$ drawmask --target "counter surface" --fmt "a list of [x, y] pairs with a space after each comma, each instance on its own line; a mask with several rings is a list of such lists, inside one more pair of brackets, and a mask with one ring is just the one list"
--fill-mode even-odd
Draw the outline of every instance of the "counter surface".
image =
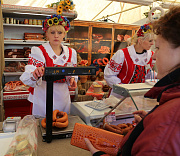
[[[51, 143], [43, 142], [42, 139], [41, 133], [39, 125], [39, 121], [37, 119], [38, 129], [38, 151], [37, 149], [38, 156], [80, 156], [91, 156], [90, 152], [86, 150], [73, 146], [70, 144], [71, 138], [59, 139], [53, 139]], [[0, 132], [2, 132], [2, 122], [0, 122]]]

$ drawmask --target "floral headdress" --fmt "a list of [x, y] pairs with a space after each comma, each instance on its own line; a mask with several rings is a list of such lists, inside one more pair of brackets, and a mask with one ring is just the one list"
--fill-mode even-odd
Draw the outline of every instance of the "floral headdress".
[[70, 27], [70, 23], [68, 19], [67, 18], [60, 15], [58, 15], [54, 14], [54, 15], [49, 16], [46, 18], [47, 19], [43, 21], [42, 26], [44, 32], [46, 32], [49, 27], [55, 25], [62, 25], [65, 29], [66, 33], [68, 31]]
[[152, 27], [151, 23], [147, 23], [149, 24], [143, 24], [145, 25], [141, 26], [137, 33], [137, 36], [140, 37], [140, 36], [144, 37], [144, 34], [149, 33], [152, 31]]

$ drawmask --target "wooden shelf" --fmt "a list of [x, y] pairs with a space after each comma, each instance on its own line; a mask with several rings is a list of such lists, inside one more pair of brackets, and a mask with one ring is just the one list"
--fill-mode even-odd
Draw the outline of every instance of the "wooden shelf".
[[23, 72], [4, 72], [4, 76], [18, 76], [22, 75]]
[[[41, 18], [37, 16], [40, 16], [45, 18], [47, 16], [54, 14], [56, 14], [56, 9], [50, 8], [35, 7], [27, 6], [13, 5], [5, 4], [1, 4], [2, 10], [2, 12], [9, 15], [13, 17], [34, 17]], [[70, 21], [76, 18], [77, 16], [77, 12], [75, 11], [63, 11], [62, 16], [66, 16]]]
[[96, 52], [92, 52], [92, 54], [105, 54], [103, 55], [112, 54], [110, 53], [102, 53]]
[[[71, 43], [74, 39], [74, 42], [83, 41], [83, 40], [88, 41], [86, 45], [87, 50], [85, 50], [89, 52], [79, 52], [77, 53], [82, 54], [84, 53], [88, 55], [88, 65], [91, 65], [92, 61], [92, 58], [97, 56], [94, 55], [106, 55], [108, 58], [109, 60], [113, 55], [114, 47], [114, 43], [118, 41], [117, 40], [116, 35], [120, 33], [122, 35], [127, 35], [125, 34], [132, 36], [134, 35], [136, 30], [138, 30], [140, 26], [138, 25], [121, 24], [117, 23], [100, 22], [94, 21], [87, 21], [79, 20], [75, 20], [70, 24], [74, 27], [74, 32], [68, 32], [70, 33], [68, 39], [72, 39]], [[104, 54], [96, 52], [98, 51], [98, 50], [101, 46], [107, 46], [111, 49], [110, 53], [106, 53]], [[102, 35], [103, 37], [103, 39], [101, 39], [99, 44], [95, 43], [94, 43], [97, 39], [96, 40], [93, 36], [94, 32], [96, 34]], [[124, 44], [122, 44], [121, 47], [124, 48], [127, 46]], [[85, 35], [88, 39], [84, 39], [84, 38]], [[77, 38], [72, 38], [74, 36]], [[75, 30], [78, 30], [77, 33]], [[92, 57], [92, 54], [94, 54], [93, 57]], [[81, 29], [78, 27], [82, 27]], [[124, 41], [122, 43], [126, 43]], [[81, 38], [79, 37], [83, 37], [83, 38]], [[67, 36], [68, 38], [68, 33]]]
[[45, 43], [47, 43], [47, 41], [43, 41], [33, 40], [4, 40], [4, 44], [19, 44], [24, 45], [22, 44], [29, 45], [39, 45]]
[[6, 62], [7, 61], [28, 61], [30, 59], [28, 58], [4, 58]]
[[88, 39], [80, 38], [68, 38], [66, 39], [73, 40], [87, 40], [88, 42]]
[[18, 27], [29, 27], [42, 28], [42, 25], [33, 25], [19, 24], [7, 24], [3, 23], [3, 26]]

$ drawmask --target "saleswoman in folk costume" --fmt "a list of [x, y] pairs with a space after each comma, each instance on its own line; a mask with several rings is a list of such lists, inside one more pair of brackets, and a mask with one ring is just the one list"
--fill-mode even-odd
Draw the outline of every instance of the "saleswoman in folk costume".
[[[33, 103], [32, 114], [38, 117], [45, 117], [46, 113], [46, 81], [41, 80], [43, 75], [44, 75], [45, 67], [53, 67], [72, 66], [76, 67], [77, 61], [77, 54], [75, 50], [61, 44], [66, 34], [70, 27], [70, 24], [67, 18], [59, 15], [54, 14], [46, 19], [43, 23], [43, 30], [46, 34], [46, 37], [49, 42], [45, 43], [38, 47], [32, 47], [30, 56], [28, 64], [25, 68], [25, 72], [21, 75], [20, 80], [25, 84], [30, 86], [30, 92], [28, 100]], [[64, 79], [58, 80], [54, 82], [53, 91], [53, 110], [57, 109], [69, 113], [70, 109], [70, 102], [71, 104], [70, 98], [69, 89], [75, 89], [77, 86], [77, 77], [66, 76]]]
[[[154, 35], [152, 31], [152, 27], [150, 23], [142, 26], [140, 28], [133, 37], [128, 39], [129, 44], [132, 45], [125, 48], [117, 51], [113, 56], [105, 68], [104, 73], [104, 77], [110, 87], [113, 87], [114, 84], [121, 84], [138, 83], [145, 82], [145, 77], [147, 73], [153, 66], [155, 62], [156, 61], [152, 59], [152, 54], [153, 56], [154, 52], [150, 50], [151, 47], [154, 43]], [[112, 91], [111, 90], [111, 95], [113, 95], [117, 97], [122, 97]]]

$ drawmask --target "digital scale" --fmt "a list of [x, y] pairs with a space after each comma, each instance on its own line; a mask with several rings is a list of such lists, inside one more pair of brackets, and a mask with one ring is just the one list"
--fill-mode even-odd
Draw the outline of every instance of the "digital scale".
[[[115, 107], [109, 107], [105, 109], [101, 110], [91, 108], [87, 106], [87, 104], [92, 101], [74, 102], [71, 105], [71, 112], [70, 114], [74, 115], [78, 115], [86, 124], [94, 127], [99, 126], [98, 124], [103, 121], [104, 118], [113, 111], [115, 112], [116, 118], [118, 120], [120, 120], [116, 122], [123, 123], [131, 123], [134, 119], [134, 115], [132, 114], [135, 110], [142, 109], [148, 112], [149, 111], [156, 105], [158, 104], [156, 100], [157, 99], [153, 99], [145, 98], [143, 97], [146, 92], [153, 87], [152, 86], [152, 85], [145, 83], [137, 83], [133, 84], [121, 84], [115, 85], [113, 86], [113, 90], [114, 92], [123, 96], [114, 106]], [[127, 97], [130, 98], [129, 101], [131, 100], [133, 107], [134, 108], [129, 111], [126, 111], [126, 112], [122, 110], [116, 109], [120, 104], [122, 104], [126, 103]], [[140, 95], [142, 98], [141, 105], [137, 102], [134, 101], [134, 99], [138, 100]], [[107, 113], [105, 116], [105, 112]]]
[[78, 122], [83, 122], [79, 120], [81, 119], [77, 119], [77, 117], [70, 117], [69, 115], [69, 122], [70, 124], [67, 129], [64, 129], [64, 131], [55, 129], [53, 128], [52, 130], [52, 122], [53, 104], [53, 82], [57, 80], [63, 79], [66, 76], [86, 75], [96, 75], [96, 67], [87, 67], [85, 66], [81, 67], [45, 67], [45, 73], [43, 77], [43, 81], [44, 79], [47, 83], [46, 89], [47, 87], [46, 94], [46, 129], [42, 129], [44, 128], [40, 124], [42, 136], [45, 142], [50, 143], [54, 137], [58, 137], [58, 131], [60, 136], [66, 132], [67, 134], [72, 133], [73, 129], [72, 125], [78, 120]]
[[[85, 124], [82, 119], [78, 116], [68, 115], [68, 119], [69, 123], [68, 122], [68, 127], [60, 129], [55, 127], [52, 127], [52, 139], [56, 139], [69, 138], [72, 136], [73, 131], [75, 123], [78, 123]], [[46, 129], [41, 126], [41, 123], [40, 125], [40, 129], [42, 134], [43, 140], [44, 141], [46, 141]], [[39, 119], [40, 124], [42, 120], [43, 119]]]

